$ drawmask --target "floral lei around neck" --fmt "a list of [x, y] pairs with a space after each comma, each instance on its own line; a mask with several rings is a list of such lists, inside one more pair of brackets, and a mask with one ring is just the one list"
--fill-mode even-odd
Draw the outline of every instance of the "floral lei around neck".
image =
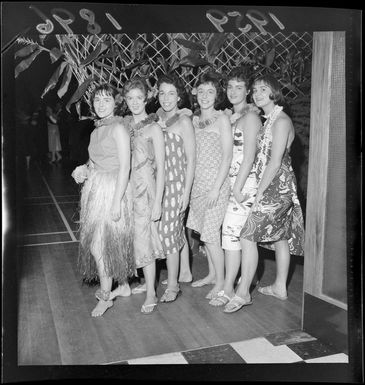
[[272, 111], [267, 115], [263, 115], [263, 117], [267, 118], [266, 122], [264, 123], [264, 127], [269, 129], [277, 118], [280, 113], [283, 109], [283, 107], [278, 105], [275, 105]]
[[100, 119], [94, 121], [94, 126], [97, 128], [104, 126], [110, 125], [116, 122], [123, 122], [123, 117], [119, 116], [111, 116], [107, 117]]
[[258, 114], [260, 113], [260, 109], [255, 105], [251, 103], [250, 103], [246, 105], [241, 111], [233, 113], [231, 109], [226, 109], [224, 112], [230, 119], [231, 124], [237, 123], [235, 122], [244, 115], [249, 112], [254, 112]]
[[204, 120], [200, 120], [199, 116], [195, 115], [193, 118], [193, 124], [195, 128], [203, 129], [211, 125], [216, 122], [223, 112], [221, 111], [216, 111], [212, 117]]
[[162, 126], [160, 127], [166, 128], [171, 126], [179, 120], [181, 116], [185, 115], [187, 116], [191, 116], [192, 114], [191, 110], [184, 108], [180, 110], [177, 110], [175, 114], [169, 118], [165, 120], [166, 115], [163, 109], [159, 107], [156, 114], [157, 114], [159, 118], [158, 123]]
[[158, 120], [158, 115], [155, 113], [150, 113], [146, 118], [141, 121], [137, 123], [135, 123], [132, 116], [129, 116], [125, 118], [126, 120], [126, 122], [130, 132], [135, 132], [139, 131], [144, 127]]

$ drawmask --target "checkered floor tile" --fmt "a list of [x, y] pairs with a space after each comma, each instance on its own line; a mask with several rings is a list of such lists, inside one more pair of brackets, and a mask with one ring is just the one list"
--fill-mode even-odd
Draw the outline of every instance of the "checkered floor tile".
[[220, 364], [225, 363], [229, 364], [233, 363], [237, 364], [264, 363], [272, 364], [277, 363], [348, 363], [348, 358], [347, 354], [337, 351], [301, 330], [294, 330], [289, 332], [272, 334], [266, 336], [238, 342], [180, 352], [176, 352], [134, 359], [121, 362], [113, 363], [115, 365], [128, 364], [126, 365], [151, 364]]

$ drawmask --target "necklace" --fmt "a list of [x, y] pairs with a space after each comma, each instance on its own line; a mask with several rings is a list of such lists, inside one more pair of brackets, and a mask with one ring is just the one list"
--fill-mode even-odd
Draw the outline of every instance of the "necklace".
[[201, 119], [197, 116], [194, 116], [193, 121], [193, 123], [196, 128], [203, 129], [211, 125], [216, 122], [220, 115], [220, 113], [215, 113], [212, 117], [204, 120], [199, 120]]
[[265, 127], [270, 128], [274, 122], [277, 118], [280, 113], [283, 109], [283, 107], [278, 105], [275, 105], [272, 111], [267, 115], [263, 115], [263, 117], [267, 119], [264, 125]]
[[96, 128], [106, 125], [109, 125], [119, 120], [122, 120], [123, 118], [119, 116], [111, 116], [107, 117], [100, 119], [94, 121], [94, 124]]
[[178, 121], [180, 117], [180, 114], [177, 112], [172, 116], [166, 120], [163, 119], [165, 114], [162, 112], [161, 112], [157, 115], [159, 115], [159, 123], [162, 127], [166, 128], [169, 127]]
[[158, 118], [157, 114], [153, 113], [150, 113], [146, 118], [141, 121], [137, 123], [134, 123], [133, 117], [131, 116], [128, 117], [127, 123], [129, 128], [130, 133], [134, 133], [139, 131], [144, 127], [152, 123], [152, 122], [156, 122], [158, 119]]

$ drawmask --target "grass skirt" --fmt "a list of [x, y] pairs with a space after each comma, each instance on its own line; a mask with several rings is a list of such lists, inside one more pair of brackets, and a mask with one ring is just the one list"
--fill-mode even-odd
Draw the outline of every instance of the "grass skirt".
[[98, 279], [98, 273], [96, 263], [93, 255], [101, 256], [104, 266], [104, 271], [105, 275], [112, 278], [119, 283], [124, 283], [129, 276], [133, 276], [135, 271], [135, 266], [133, 252], [133, 232], [132, 209], [132, 201], [131, 190], [129, 186], [122, 200], [121, 207], [121, 218], [115, 223], [110, 216], [110, 210], [114, 194], [118, 171], [106, 172], [97, 171], [93, 170], [83, 186], [81, 192], [80, 233], [79, 255], [78, 266], [85, 282], [89, 282]]

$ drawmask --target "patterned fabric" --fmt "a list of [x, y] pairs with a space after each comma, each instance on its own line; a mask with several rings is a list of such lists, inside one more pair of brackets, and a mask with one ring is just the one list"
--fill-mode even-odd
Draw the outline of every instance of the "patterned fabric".
[[134, 128], [132, 122], [132, 117], [128, 116], [125, 121], [128, 127], [131, 127], [132, 145], [132, 161], [131, 174], [130, 178], [132, 187], [133, 199], [133, 213], [135, 230], [134, 237], [134, 252], [136, 268], [141, 268], [150, 264], [157, 258], [164, 258], [163, 248], [158, 233], [158, 223], [151, 220], [152, 207], [155, 199], [156, 185], [155, 179], [156, 173], [156, 165], [152, 139], [148, 138], [145, 134], [151, 124], [148, 124], [138, 129]]
[[[91, 281], [98, 278], [98, 273], [93, 255], [102, 256], [106, 275], [111, 277], [119, 283], [124, 283], [128, 277], [134, 275], [135, 267], [133, 253], [133, 229], [131, 188], [128, 186], [121, 203], [121, 218], [115, 222], [110, 218], [110, 211], [119, 169], [106, 170], [96, 167], [90, 171], [90, 175], [83, 185], [81, 192], [80, 231], [79, 257], [78, 266], [85, 281]], [[99, 128], [97, 134], [94, 130], [91, 136], [89, 149], [94, 149], [94, 161], [99, 164], [98, 154], [101, 159], [105, 158], [104, 152], [107, 148], [103, 145], [106, 141], [113, 149], [112, 153], [116, 154], [116, 144], [111, 135], [114, 126], [104, 126]], [[114, 164], [115, 160], [109, 163]]]
[[184, 143], [182, 137], [177, 134], [164, 129], [165, 147], [165, 187], [162, 208], [162, 213], [158, 228], [165, 254], [170, 254], [178, 252], [183, 246], [185, 241], [184, 230], [184, 222], [185, 212], [180, 212], [179, 207], [184, 191], [186, 167], [186, 160], [184, 148]]
[[223, 220], [227, 207], [230, 190], [230, 184], [228, 175], [221, 187], [217, 204], [212, 208], [208, 208], [206, 202], [206, 196], [214, 185], [222, 159], [222, 147], [219, 133], [203, 129], [195, 128], [196, 142], [196, 163], [195, 176], [192, 189], [191, 196], [189, 213], [186, 226], [199, 233], [201, 241], [212, 243], [221, 243], [221, 234], [220, 232]]
[[[242, 192], [245, 198], [243, 202], [239, 203], [236, 200], [231, 189], [226, 215], [225, 215], [222, 227], [222, 248], [228, 250], [241, 250], [240, 238], [240, 234], [256, 196], [257, 188], [257, 182], [254, 174], [250, 174], [247, 178], [244, 186]], [[240, 117], [244, 115], [251, 110], [246, 110], [244, 114], [239, 116], [232, 125], [233, 137], [233, 155], [229, 175], [231, 186], [232, 189], [235, 182], [243, 159], [244, 143], [244, 136], [242, 131], [237, 128], [238, 122]]]
[[[296, 179], [291, 164], [291, 159], [288, 147], [285, 151], [280, 168], [270, 184], [263, 193], [258, 210], [251, 211], [243, 228], [241, 234], [243, 238], [255, 242], [260, 242], [261, 246], [271, 249], [274, 249], [272, 242], [288, 239], [290, 253], [294, 255], [304, 255], [304, 227], [302, 211], [300, 205], [297, 195]], [[262, 177], [266, 167], [270, 160], [271, 156], [272, 136], [271, 125], [266, 122], [259, 132], [257, 146], [258, 150], [252, 172], [255, 174], [258, 184]]]

